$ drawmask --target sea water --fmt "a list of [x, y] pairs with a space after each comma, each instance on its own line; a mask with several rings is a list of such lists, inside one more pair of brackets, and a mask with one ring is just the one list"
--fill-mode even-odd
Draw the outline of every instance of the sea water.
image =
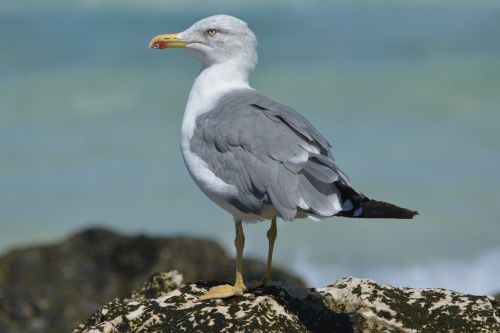
[[[147, 48], [148, 41], [156, 34], [183, 30], [196, 20], [217, 13], [232, 14], [247, 20], [258, 36], [260, 61], [251, 84], [265, 94], [302, 112], [331, 143], [338, 164], [349, 174], [355, 187], [370, 197], [417, 210], [422, 214], [412, 221], [330, 219], [320, 222], [308, 221], [280, 222], [274, 261], [303, 275], [312, 286], [331, 283], [341, 276], [353, 275], [398, 285], [448, 288], [481, 294], [500, 290], [500, 47], [500, 6], [493, 2], [411, 1], [402, 5], [390, 1], [317, 3], [283, 2], [239, 5], [223, 0], [200, 8], [195, 1], [172, 2], [92, 1], [71, 2], [52, 0], [43, 3], [4, 1], [0, 8], [0, 250], [53, 241], [90, 225], [103, 225], [123, 232], [190, 236], [217, 239], [232, 255], [234, 232], [231, 217], [204, 197], [191, 180], [183, 164], [179, 148], [179, 136], [182, 114], [192, 81], [200, 69], [198, 62], [181, 50], [154, 51]], [[245, 226], [247, 237], [245, 256], [264, 258], [267, 252], [266, 223]]]

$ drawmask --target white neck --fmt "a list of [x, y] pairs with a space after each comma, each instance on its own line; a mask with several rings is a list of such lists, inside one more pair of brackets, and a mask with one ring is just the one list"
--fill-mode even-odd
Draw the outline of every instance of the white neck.
[[204, 68], [197, 77], [194, 82], [189, 96], [184, 115], [181, 134], [182, 140], [182, 145], [188, 144], [194, 131], [196, 118], [200, 115], [210, 110], [219, 97], [232, 90], [237, 89], [252, 89], [249, 84], [248, 79], [251, 70], [241, 65], [237, 62], [226, 62], [221, 64], [215, 64]]

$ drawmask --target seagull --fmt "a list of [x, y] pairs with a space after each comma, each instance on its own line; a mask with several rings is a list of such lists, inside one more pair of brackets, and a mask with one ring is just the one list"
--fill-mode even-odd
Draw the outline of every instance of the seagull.
[[257, 38], [245, 21], [227, 15], [215, 15], [200, 20], [183, 32], [157, 35], [148, 43], [152, 49], [183, 48], [200, 60], [203, 66], [195, 80], [189, 95], [182, 122], [181, 137], [181, 151], [186, 166], [195, 183], [206, 196], [233, 216], [236, 232], [236, 276], [234, 285], [223, 284], [209, 289], [199, 300], [218, 299], [242, 294], [247, 290], [243, 278], [243, 252], [245, 240], [242, 223], [271, 220], [267, 236], [269, 245], [266, 271], [258, 286], [272, 284], [271, 270], [273, 250], [277, 234], [277, 218], [289, 221], [299, 218], [318, 220], [335, 216], [358, 218], [385, 218], [410, 219], [419, 213], [389, 203], [373, 200], [353, 188], [348, 177], [339, 167], [332, 154], [329, 142], [298, 112], [265, 96], [250, 86], [249, 77], [257, 63]]

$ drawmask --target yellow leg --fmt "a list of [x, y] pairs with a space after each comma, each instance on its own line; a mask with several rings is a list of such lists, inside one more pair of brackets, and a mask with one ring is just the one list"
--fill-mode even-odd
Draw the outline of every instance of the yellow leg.
[[235, 246], [237, 251], [236, 262], [236, 277], [234, 286], [226, 285], [222, 285], [210, 288], [210, 290], [200, 297], [199, 300], [205, 300], [217, 298], [225, 298], [230, 297], [236, 295], [241, 295], [246, 289], [243, 279], [242, 270], [242, 266], [243, 260], [242, 258], [245, 240], [243, 229], [241, 221], [236, 221], [236, 231]]
[[241, 294], [246, 288], [244, 284], [243, 277], [243, 251], [245, 243], [245, 238], [241, 220], [236, 223], [236, 231], [235, 246], [237, 251], [236, 264], [236, 269], [235, 290]]
[[274, 245], [275, 241], [277, 237], [277, 229], [276, 216], [272, 220], [271, 225], [267, 232], [267, 237], [269, 242], [267, 264], [266, 271], [263, 277], [260, 281], [254, 282], [249, 285], [250, 289], [258, 288], [264, 286], [268, 286], [272, 284], [272, 260]]
[[267, 263], [265, 275], [264, 274], [263, 281], [264, 285], [268, 285], [272, 283], [272, 260], [274, 245], [275, 241], [277, 237], [277, 229], [276, 218], [275, 216], [272, 220], [271, 225], [268, 231], [267, 232], [267, 237], [269, 242], [268, 253]]

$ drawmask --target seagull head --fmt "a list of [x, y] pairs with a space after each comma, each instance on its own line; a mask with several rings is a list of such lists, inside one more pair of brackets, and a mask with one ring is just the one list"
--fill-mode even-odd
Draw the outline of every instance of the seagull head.
[[249, 71], [253, 69], [257, 63], [256, 40], [255, 34], [251, 31], [246, 22], [234, 17], [226, 15], [218, 15], [205, 18], [195, 23], [183, 32], [178, 33], [162, 34], [155, 37], [149, 42], [149, 47], [154, 49], [177, 48], [185, 48], [201, 60], [206, 67], [219, 64], [235, 63], [236, 65], [246, 67]]

